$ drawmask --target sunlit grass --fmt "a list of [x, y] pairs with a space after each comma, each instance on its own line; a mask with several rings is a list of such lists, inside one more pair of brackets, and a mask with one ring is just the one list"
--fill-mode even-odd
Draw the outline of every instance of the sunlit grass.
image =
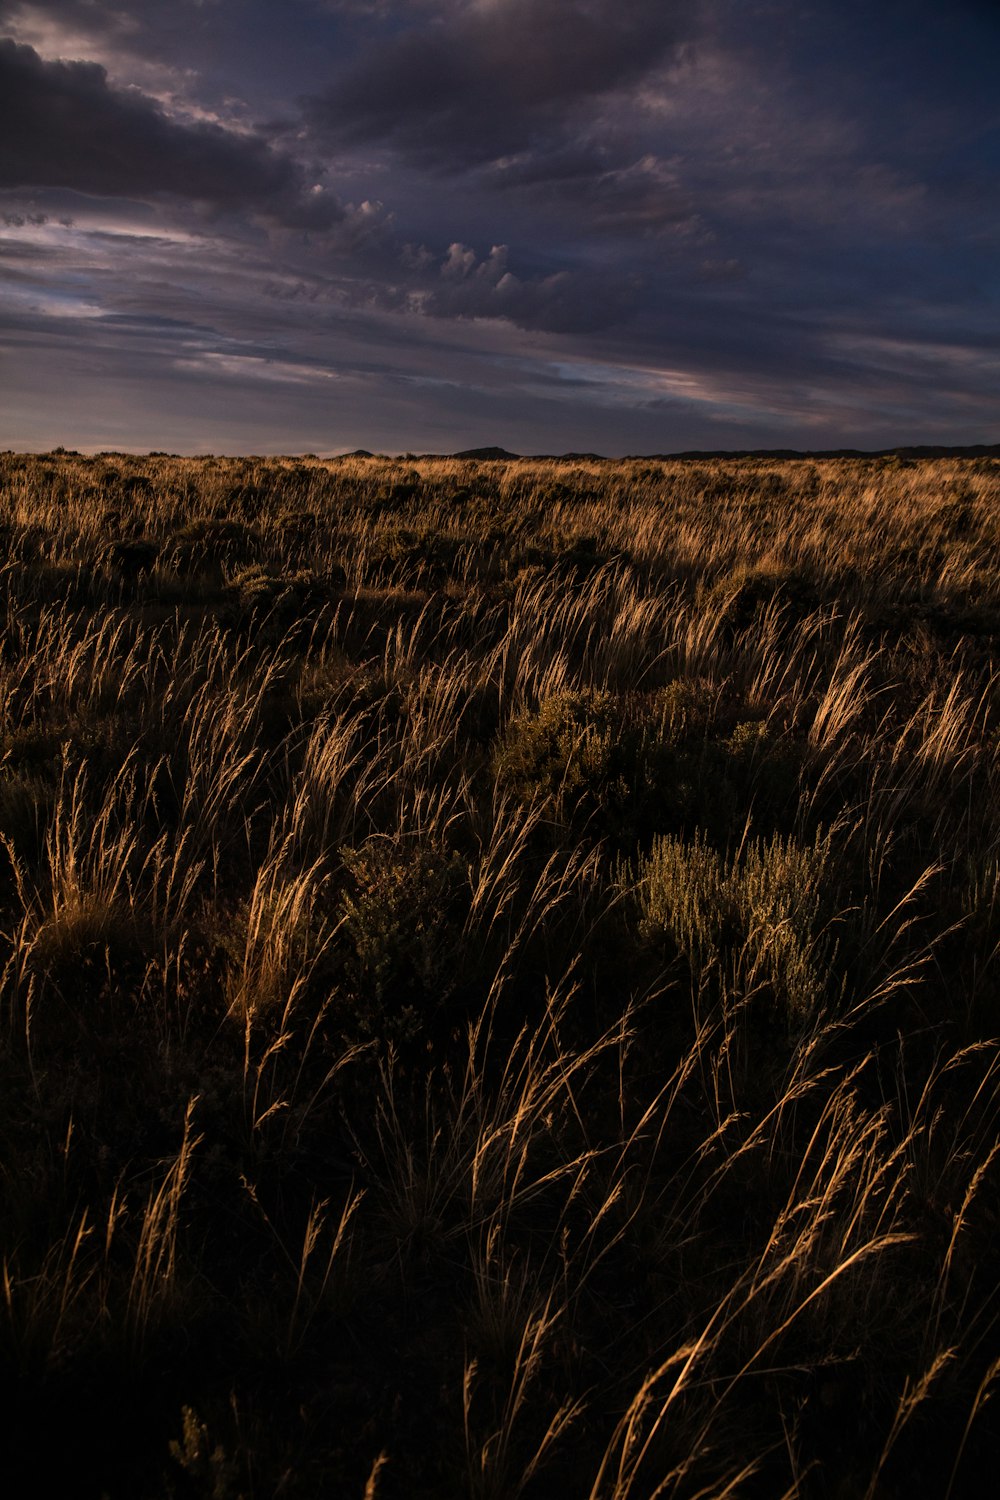
[[[0, 455], [0, 1079], [0, 1326], [14, 1471], [79, 1495], [629, 1497], [974, 1495], [997, 1429], [1000, 1079], [1000, 765], [1000, 465], [990, 460], [605, 463], [195, 459]], [[30, 1438], [41, 1410], [63, 1440], [41, 1451]]]

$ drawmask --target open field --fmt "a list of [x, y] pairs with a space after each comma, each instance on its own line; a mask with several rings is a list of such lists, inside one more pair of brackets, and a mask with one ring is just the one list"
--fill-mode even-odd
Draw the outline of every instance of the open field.
[[0, 455], [2, 619], [0, 757], [0, 1330], [6, 1471], [79, 1497], [477, 1497], [957, 1497], [982, 1493], [978, 1467], [1000, 1440], [992, 1391], [1000, 1359], [1000, 460], [600, 463], [185, 460]]

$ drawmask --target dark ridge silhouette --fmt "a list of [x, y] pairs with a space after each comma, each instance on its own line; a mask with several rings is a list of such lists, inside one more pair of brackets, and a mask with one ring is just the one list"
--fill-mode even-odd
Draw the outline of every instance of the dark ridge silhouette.
[[342, 459], [349, 459], [372, 458], [375, 456], [371, 451], [359, 448], [346, 453], [336, 456]]
[[905, 446], [875, 450], [863, 450], [851, 448], [816, 450], [770, 449], [746, 450], [689, 450], [671, 453], [626, 455], [624, 461], [707, 460], [737, 460], [748, 459], [771, 460], [860, 459], [874, 459], [883, 458], [920, 459], [1000, 457], [1000, 444], [988, 445], [943, 446]]
[[535, 462], [554, 461], [577, 462], [609, 462], [605, 455], [592, 452], [568, 452], [563, 454], [544, 454], [532, 455], [530, 461]]
[[914, 459], [927, 459], [957, 457], [985, 457], [1000, 458], [1000, 444], [949, 447], [945, 446], [919, 446], [901, 447], [891, 450], [890, 456]]
[[516, 460], [522, 456], [498, 446], [487, 446], [460, 451], [448, 456], [456, 459], [477, 460]]
[[[462, 460], [549, 462], [643, 462], [733, 460], [758, 460], [762, 461], [844, 459], [874, 460], [894, 457], [905, 460], [930, 460], [946, 458], [1000, 458], [1000, 444], [958, 446], [936, 445], [904, 446], [874, 450], [851, 448], [808, 450], [781, 448], [747, 450], [688, 450], [673, 452], [625, 455], [617, 460], [595, 452], [578, 452], [520, 455], [498, 446], [487, 446], [459, 451], [450, 454], [426, 453], [407, 455], [415, 459], [426, 460], [454, 459]], [[364, 449], [341, 457], [372, 457]]]

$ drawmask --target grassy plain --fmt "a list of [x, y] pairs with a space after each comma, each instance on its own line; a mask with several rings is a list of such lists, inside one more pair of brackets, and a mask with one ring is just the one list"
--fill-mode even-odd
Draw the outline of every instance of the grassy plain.
[[0, 455], [0, 1083], [0, 1350], [6, 1474], [77, 1497], [578, 1496], [584, 1499], [971, 1496], [996, 1442], [1000, 1257], [1000, 463], [992, 460], [599, 463], [177, 459]]

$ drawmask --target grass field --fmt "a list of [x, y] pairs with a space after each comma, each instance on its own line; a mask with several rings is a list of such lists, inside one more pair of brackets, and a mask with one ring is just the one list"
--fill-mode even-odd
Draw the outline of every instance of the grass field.
[[992, 1393], [1000, 1366], [1000, 462], [995, 460], [593, 463], [140, 458], [0, 455], [0, 737], [0, 1298], [5, 1466], [20, 1488], [108, 1500], [567, 1496], [606, 1500], [977, 1495], [1000, 1436]]

